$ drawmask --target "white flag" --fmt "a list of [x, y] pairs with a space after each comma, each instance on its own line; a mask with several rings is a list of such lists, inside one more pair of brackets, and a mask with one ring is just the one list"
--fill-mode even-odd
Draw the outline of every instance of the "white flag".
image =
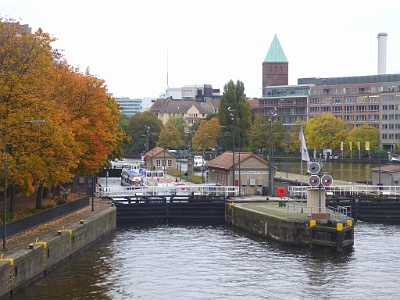
[[301, 146], [300, 149], [301, 157], [302, 161], [305, 161], [310, 162], [310, 159], [306, 144], [303, 132], [301, 129], [300, 133], [299, 138], [301, 142]]

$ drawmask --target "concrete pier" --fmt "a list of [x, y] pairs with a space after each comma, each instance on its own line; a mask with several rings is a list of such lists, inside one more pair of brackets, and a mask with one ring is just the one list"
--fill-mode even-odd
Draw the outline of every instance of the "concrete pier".
[[225, 219], [226, 223], [254, 234], [286, 244], [314, 248], [322, 247], [331, 249], [337, 252], [341, 252], [345, 249], [354, 246], [354, 233], [353, 220], [349, 218], [332, 211], [326, 210], [325, 214], [317, 211], [313, 212], [311, 208], [304, 203], [292, 201], [287, 201], [284, 206], [280, 201], [248, 202], [235, 202], [227, 202], [226, 214]]

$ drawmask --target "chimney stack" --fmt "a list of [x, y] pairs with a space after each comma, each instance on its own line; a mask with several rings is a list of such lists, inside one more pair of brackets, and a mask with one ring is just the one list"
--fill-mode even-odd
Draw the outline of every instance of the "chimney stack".
[[386, 74], [386, 55], [387, 37], [388, 33], [378, 33], [378, 75], [385, 74]]

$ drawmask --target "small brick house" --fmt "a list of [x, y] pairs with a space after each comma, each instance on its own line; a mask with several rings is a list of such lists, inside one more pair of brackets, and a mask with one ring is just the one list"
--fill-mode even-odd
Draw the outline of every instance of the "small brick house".
[[[228, 151], [218, 156], [206, 164], [209, 174], [209, 182], [219, 184], [226, 186], [231, 186], [233, 182], [233, 169], [235, 173], [235, 184], [236, 186], [240, 185], [244, 195], [250, 195], [261, 194], [263, 187], [268, 186], [269, 178], [269, 163], [258, 156], [250, 152], [234, 152], [234, 159], [235, 163], [233, 168], [233, 155], [231, 151]], [[239, 155], [240, 157], [240, 164], [239, 161]]]
[[156, 147], [152, 149], [145, 153], [145, 158], [144, 158], [146, 166], [147, 169], [152, 170], [163, 170], [164, 168], [164, 163], [166, 160], [166, 168], [172, 168], [176, 167], [176, 162], [177, 158], [175, 154], [172, 153], [167, 150], [166, 149], [164, 154], [164, 148], [160, 147]]

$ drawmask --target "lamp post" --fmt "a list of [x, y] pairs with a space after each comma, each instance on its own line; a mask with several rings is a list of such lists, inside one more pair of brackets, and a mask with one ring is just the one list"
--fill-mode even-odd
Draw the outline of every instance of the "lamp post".
[[230, 113], [232, 124], [232, 161], [232, 186], [235, 186], [235, 154], [234, 150], [235, 142], [234, 130], [235, 126], [234, 111], [234, 109], [230, 107], [228, 107], [228, 111], [232, 113]]
[[[237, 130], [238, 132], [238, 144], [239, 148], [238, 157], [238, 170], [239, 174], [238, 178], [239, 184], [238, 183], [239, 189], [239, 195], [241, 195], [241, 138], [239, 129], [235, 127], [233, 127], [232, 135], [234, 140], [234, 130]], [[221, 128], [225, 128], [228, 126], [218, 126]], [[235, 182], [234, 182], [235, 180], [233, 178], [233, 186]], [[233, 158], [233, 162], [234, 164], [234, 160]], [[234, 172], [234, 168], [233, 166], [233, 170]], [[233, 155], [234, 157], [234, 152]]]
[[6, 245], [6, 236], [7, 230], [6, 232], [7, 219], [6, 214], [7, 216], [7, 207], [6, 203], [7, 191], [7, 160], [6, 156], [7, 152], [7, 137], [8, 129], [13, 126], [15, 126], [21, 124], [45, 123], [45, 120], [31, 120], [29, 121], [24, 121], [12, 123], [6, 126], [3, 133], [3, 138], [4, 146], [3, 144], [4, 165], [4, 189], [3, 212], [3, 244], [2, 251], [6, 251], [7, 250]]
[[164, 138], [164, 152], [163, 150], [164, 156], [164, 177], [166, 173], [166, 136], [172, 133], [173, 132], [166, 132]]
[[273, 172], [273, 147], [272, 130], [272, 126], [274, 119], [277, 115], [276, 111], [278, 110], [274, 107], [274, 109], [270, 111], [270, 126], [269, 145], [269, 194], [272, 196], [274, 196], [273, 185], [274, 184], [273, 179], [274, 179]]

